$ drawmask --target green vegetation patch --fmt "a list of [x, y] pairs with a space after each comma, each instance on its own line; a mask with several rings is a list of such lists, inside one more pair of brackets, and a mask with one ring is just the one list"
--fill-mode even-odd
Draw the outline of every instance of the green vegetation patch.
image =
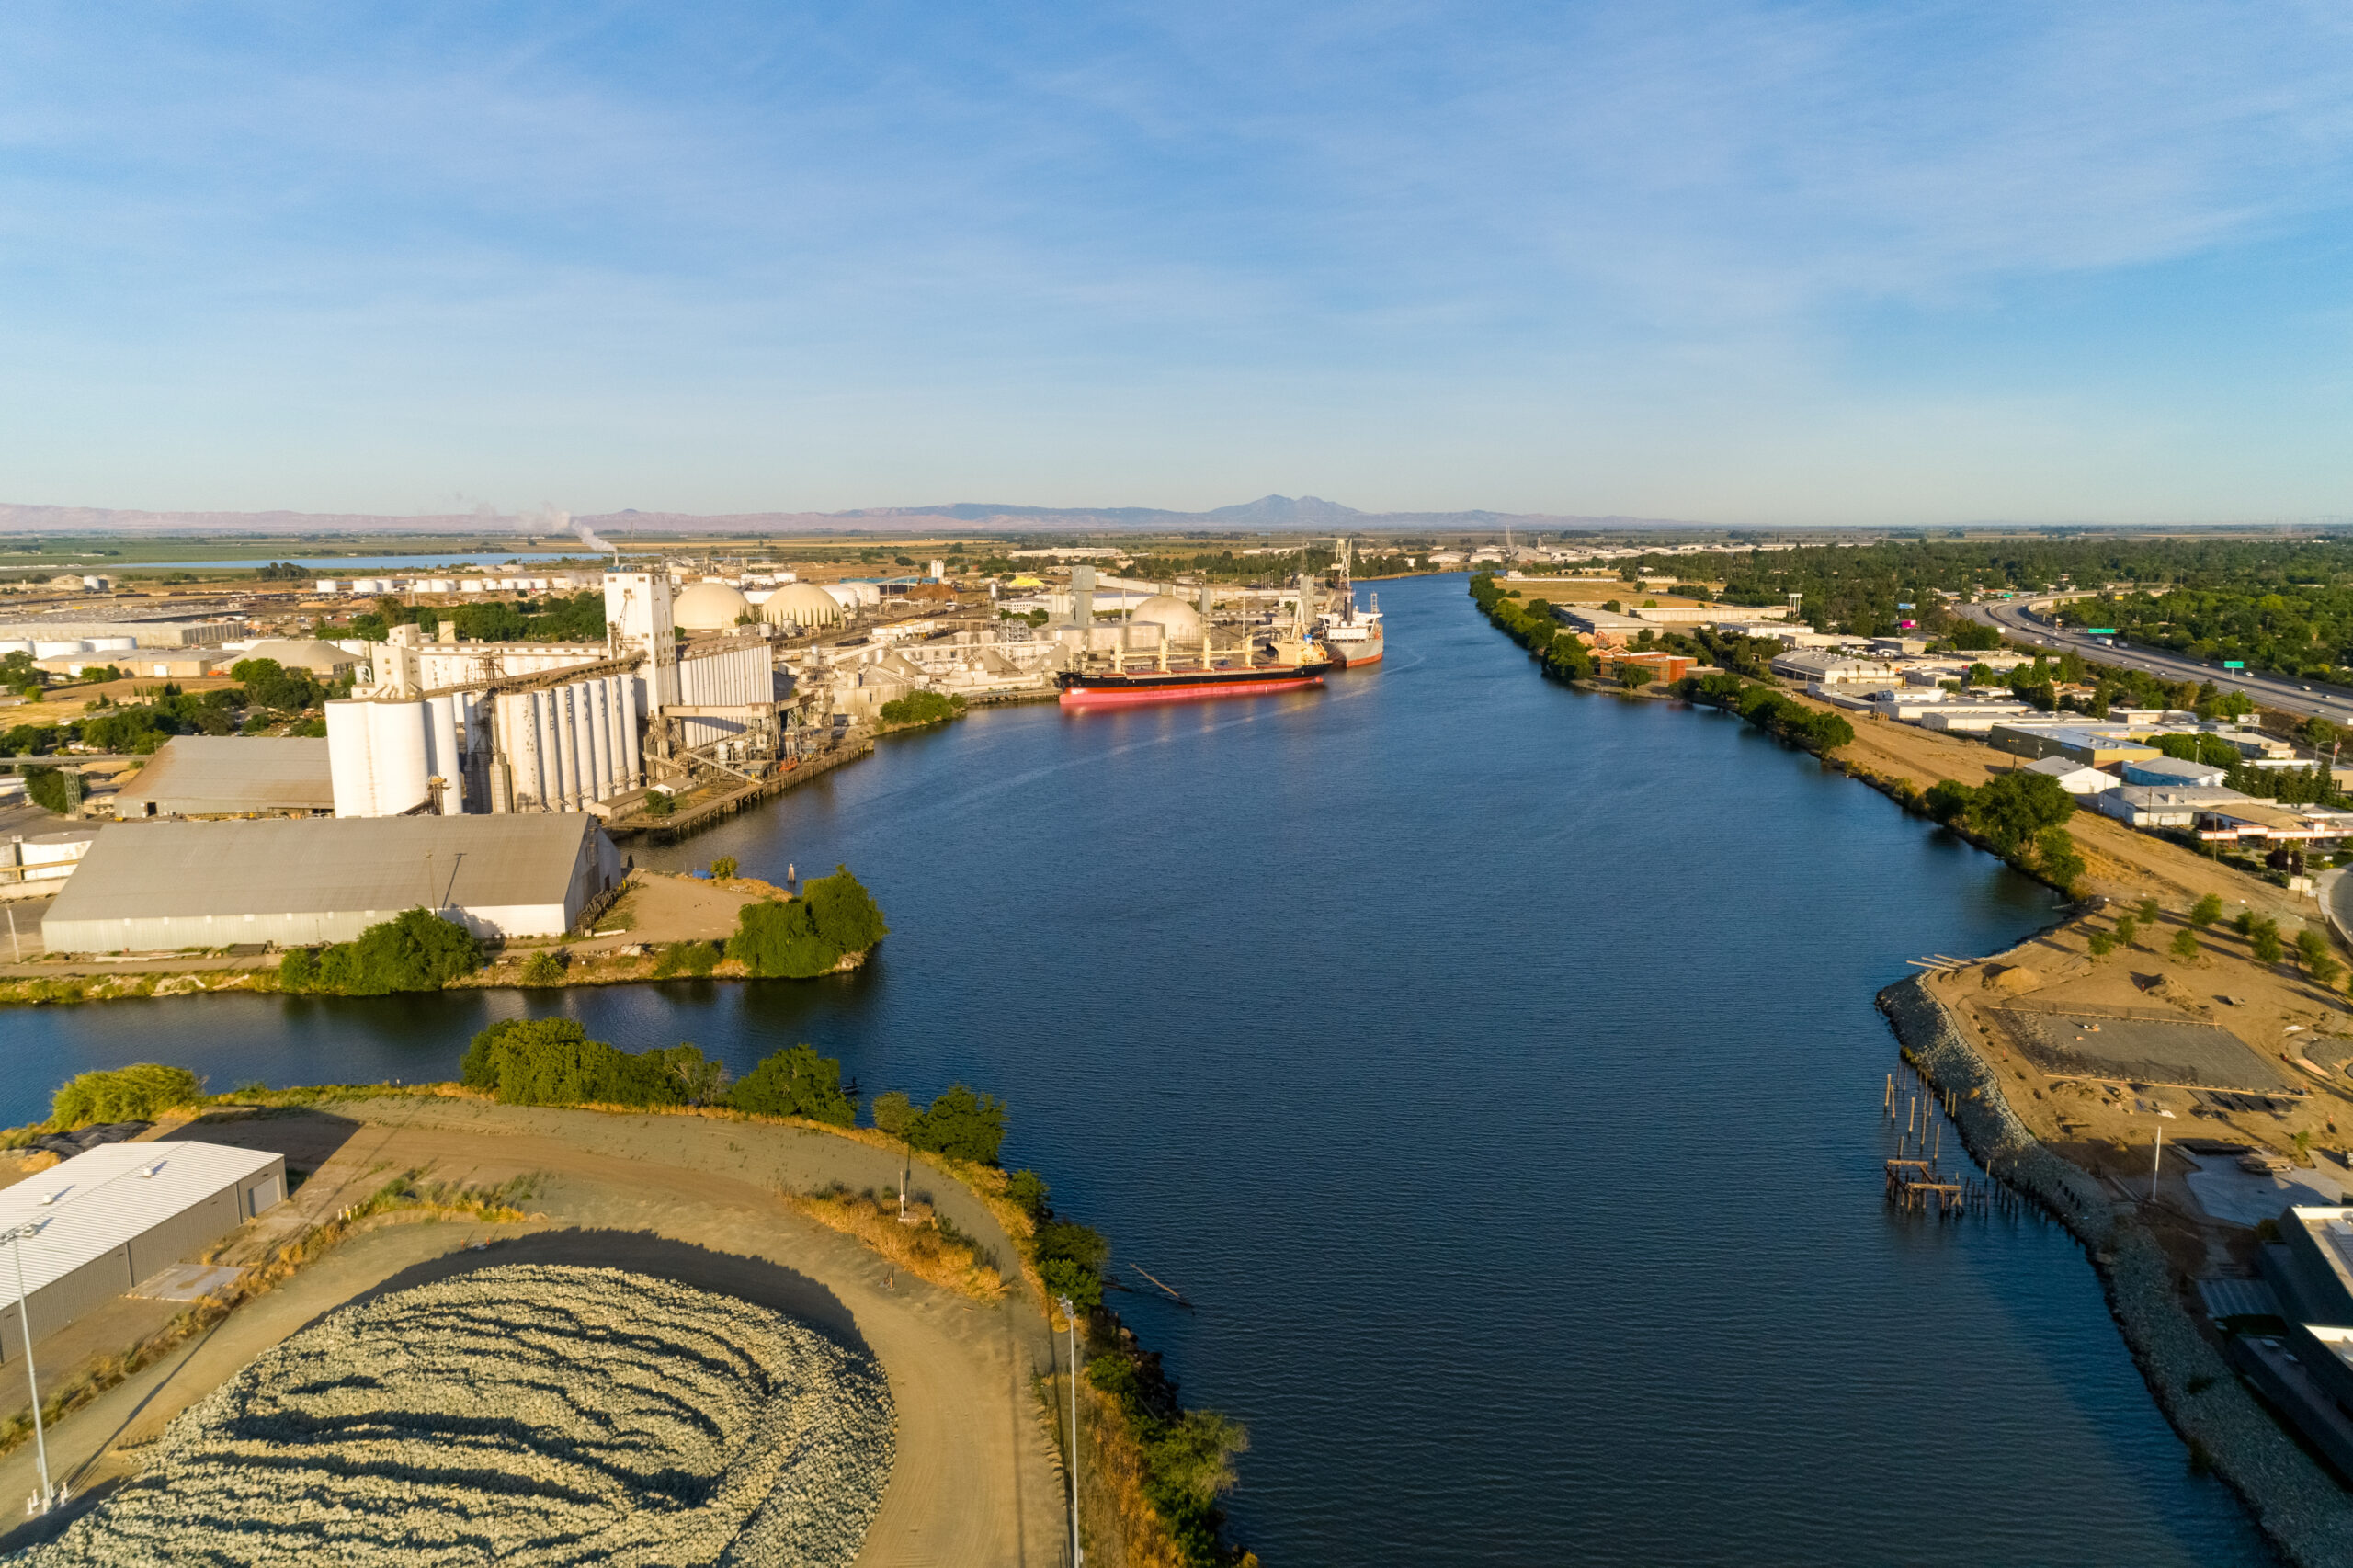
[[77, 1074], [55, 1093], [50, 1124], [62, 1131], [88, 1125], [135, 1120], [154, 1120], [164, 1110], [197, 1104], [205, 1096], [201, 1079], [186, 1068], [150, 1062]]
[[435, 991], [481, 967], [483, 956], [482, 943], [465, 928], [418, 907], [365, 930], [356, 941], [290, 950], [279, 960], [279, 988], [287, 992], [362, 995]]
[[742, 962], [749, 974], [758, 978], [809, 978], [833, 971], [845, 955], [870, 950], [889, 931], [881, 912], [867, 891], [843, 866], [834, 875], [808, 882], [802, 899], [786, 902], [768, 901], [746, 905], [740, 913], [738, 932], [727, 945], [727, 956]]

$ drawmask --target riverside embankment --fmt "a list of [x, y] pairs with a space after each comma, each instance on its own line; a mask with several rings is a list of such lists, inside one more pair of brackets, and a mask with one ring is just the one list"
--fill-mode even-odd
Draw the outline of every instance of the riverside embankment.
[[[1877, 1568], [1909, 1552], [1970, 1563], [2256, 1564], [2273, 1558], [2226, 1486], [2193, 1471], [2113, 1327], [2097, 1277], [2056, 1226], [1920, 1225], [1881, 1201], [1880, 1093], [1890, 1041], [1870, 996], [1914, 955], [2002, 951], [2053, 917], [2048, 892], [1733, 719], [1665, 705], [1597, 699], [1544, 680], [1472, 610], [1459, 576], [1383, 585], [1389, 658], [1300, 697], [1072, 717], [1047, 704], [985, 710], [923, 733], [641, 862], [683, 870], [730, 855], [760, 878], [847, 861], [868, 881], [894, 931], [858, 973], [806, 986], [664, 983], [368, 999], [246, 995], [0, 1013], [0, 1118], [29, 1121], [71, 1071], [171, 1054], [215, 1084], [453, 1076], [458, 1042], [495, 1017], [563, 1015], [631, 1050], [691, 1040], [741, 1071], [782, 1044], [807, 1039], [870, 1092], [984, 1085], [1015, 1108], [1004, 1159], [1050, 1173], [1056, 1202], [1112, 1236], [1119, 1308], [1196, 1403], [1230, 1411], [1251, 1428], [1230, 1506], [1237, 1538], [1270, 1562], [1404, 1561], [1472, 1568], [1543, 1554], [1605, 1567], [1779, 1562]], [[1721, 1153], [1728, 1192], [1682, 1193], [1676, 1150]], [[1888, 1455], [1931, 1454], [1932, 1474], [1891, 1474]], [[1162, 1298], [1131, 1264], [1180, 1289], [1197, 1312]]]
[[1949, 1116], [1978, 1165], [2035, 1200], [2081, 1242], [2104, 1282], [2112, 1313], [2155, 1398], [2201, 1463], [2211, 1465], [2243, 1498], [2267, 1534], [2291, 1562], [2313, 1568], [2353, 1562], [2353, 1506], [2342, 1487], [2274, 1421], [2200, 1326], [2171, 1257], [2139, 1216], [2139, 1209], [2050, 1149], [2018, 1116], [1997, 1070], [1963, 1035], [1923, 976], [1887, 986], [1878, 998], [1909, 1060], [1939, 1089], [1949, 1093]]

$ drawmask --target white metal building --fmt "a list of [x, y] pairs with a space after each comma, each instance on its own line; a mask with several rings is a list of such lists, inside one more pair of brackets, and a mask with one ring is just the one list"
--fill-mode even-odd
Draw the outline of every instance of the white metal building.
[[151, 951], [258, 943], [292, 947], [348, 940], [407, 910], [425, 907], [484, 937], [560, 936], [623, 876], [619, 854], [595, 818], [578, 814], [414, 816], [369, 819], [286, 818], [117, 824], [101, 834], [43, 919], [43, 940], [51, 952]]
[[284, 1161], [280, 1154], [194, 1142], [163, 1142], [103, 1144], [0, 1190], [0, 1232], [28, 1223], [39, 1228], [33, 1238], [0, 1245], [0, 1362], [17, 1362], [23, 1355], [15, 1250], [21, 1246], [25, 1298], [36, 1343], [175, 1264], [189, 1259], [244, 1222], [285, 1199], [287, 1188]]

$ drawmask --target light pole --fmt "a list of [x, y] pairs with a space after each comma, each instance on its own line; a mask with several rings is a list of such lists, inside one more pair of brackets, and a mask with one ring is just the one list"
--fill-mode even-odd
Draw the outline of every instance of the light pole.
[[53, 1504], [46, 1457], [45, 1439], [33, 1358], [33, 1342], [29, 1332], [28, 1312], [21, 1252], [22, 1242], [40, 1233], [40, 1224], [27, 1221], [12, 1228], [6, 1233], [12, 1245], [18, 1290], [17, 1307], [25, 1350], [26, 1367], [35, 1435], [40, 1487], [40, 1512], [46, 1513]]
[[1059, 1305], [1065, 1317], [1070, 1335], [1071, 1401], [1071, 1558], [1073, 1568], [1080, 1568], [1083, 1559], [1079, 1529], [1079, 1467], [1077, 1319], [1073, 1302], [1066, 1296], [1060, 1299]]

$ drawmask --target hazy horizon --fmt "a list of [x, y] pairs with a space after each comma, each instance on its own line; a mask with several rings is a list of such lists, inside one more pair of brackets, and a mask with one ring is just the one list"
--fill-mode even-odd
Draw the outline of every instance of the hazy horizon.
[[829, 513], [941, 496], [1201, 511], [1269, 493], [1333, 495], [1359, 509], [1693, 518], [1730, 526], [2236, 522], [2339, 516], [2351, 492], [2353, 20], [2318, 6], [1863, 6], [1859, 5], [1082, 6], [1040, 0], [938, 15], [744, 6], [562, 9], [13, 6], [0, 20], [0, 331], [13, 371], [0, 400], [0, 495], [73, 507], [418, 515], [506, 510]]

